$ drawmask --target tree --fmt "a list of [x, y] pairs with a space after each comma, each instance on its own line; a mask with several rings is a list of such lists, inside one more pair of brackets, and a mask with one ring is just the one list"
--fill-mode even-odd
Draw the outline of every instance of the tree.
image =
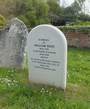
[[65, 8], [64, 9], [64, 15], [66, 20], [69, 21], [74, 22], [78, 20], [80, 13], [82, 13], [82, 7], [85, 1], [86, 0], [75, 0], [71, 5]]
[[[48, 15], [49, 11], [49, 7], [45, 1], [37, 0], [27, 0], [25, 8], [26, 9], [25, 13], [23, 10], [23, 14], [22, 12], [20, 16], [19, 14], [19, 18], [23, 20], [26, 24], [32, 26], [32, 27], [38, 25], [38, 24], [47, 23], [49, 22], [49, 18]], [[18, 12], [20, 13], [19, 10]]]
[[75, 1], [78, 5], [81, 10], [82, 10], [83, 5], [86, 0], [75, 0]]
[[78, 17], [80, 21], [90, 21], [90, 15], [84, 14], [85, 13], [80, 13], [80, 15]]
[[62, 13], [62, 10], [59, 4], [59, 0], [47, 0], [47, 4], [49, 5], [49, 18], [52, 24], [59, 26], [61, 24], [63, 17], [61, 13]]
[[0, 14], [1, 14], [6, 17], [11, 17], [12, 16], [11, 13], [13, 12], [14, 8], [14, 1], [12, 0], [0, 0]]
[[44, 23], [49, 21], [48, 16], [49, 11], [49, 7], [45, 1], [38, 0], [34, 0], [33, 2], [33, 6], [36, 11], [37, 23], [38, 24]]

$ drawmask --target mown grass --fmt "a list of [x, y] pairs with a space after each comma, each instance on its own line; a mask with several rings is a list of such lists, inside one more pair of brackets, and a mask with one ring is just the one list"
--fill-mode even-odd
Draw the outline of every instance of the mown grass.
[[0, 68], [0, 109], [90, 109], [90, 66], [90, 50], [86, 49], [82, 49], [70, 48], [68, 54], [68, 74], [67, 85], [67, 89], [64, 91], [61, 90], [53, 87], [40, 85], [34, 85], [29, 83], [28, 78], [28, 70], [26, 69], [20, 70], [12, 69]]

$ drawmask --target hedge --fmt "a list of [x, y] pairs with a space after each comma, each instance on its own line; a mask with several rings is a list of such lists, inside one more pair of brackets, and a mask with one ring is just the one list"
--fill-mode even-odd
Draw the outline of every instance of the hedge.
[[89, 34], [90, 32], [90, 26], [59, 26], [58, 28], [64, 32], [81, 32], [87, 34]]

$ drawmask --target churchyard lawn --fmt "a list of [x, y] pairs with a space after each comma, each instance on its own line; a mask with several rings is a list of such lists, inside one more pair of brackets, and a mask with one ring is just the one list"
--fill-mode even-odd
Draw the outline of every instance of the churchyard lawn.
[[28, 78], [28, 70], [26, 69], [22, 70], [10, 69], [0, 68], [0, 109], [90, 109], [90, 51], [89, 49], [85, 49], [69, 48], [68, 57], [68, 72], [67, 87], [65, 91], [52, 87], [40, 85], [34, 85], [29, 83]]

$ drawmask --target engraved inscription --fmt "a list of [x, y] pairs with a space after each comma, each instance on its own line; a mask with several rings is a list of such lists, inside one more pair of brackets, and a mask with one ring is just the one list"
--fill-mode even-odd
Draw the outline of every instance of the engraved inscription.
[[57, 67], [61, 66], [60, 65], [60, 61], [54, 59], [51, 57], [56, 57], [56, 53], [57, 55], [56, 50], [56, 49], [54, 44], [50, 44], [50, 40], [48, 39], [39, 38], [36, 43], [33, 44], [33, 51], [31, 51], [39, 57], [35, 57], [33, 56], [32, 55], [31, 60], [35, 68], [47, 70], [54, 71], [56, 71]]

